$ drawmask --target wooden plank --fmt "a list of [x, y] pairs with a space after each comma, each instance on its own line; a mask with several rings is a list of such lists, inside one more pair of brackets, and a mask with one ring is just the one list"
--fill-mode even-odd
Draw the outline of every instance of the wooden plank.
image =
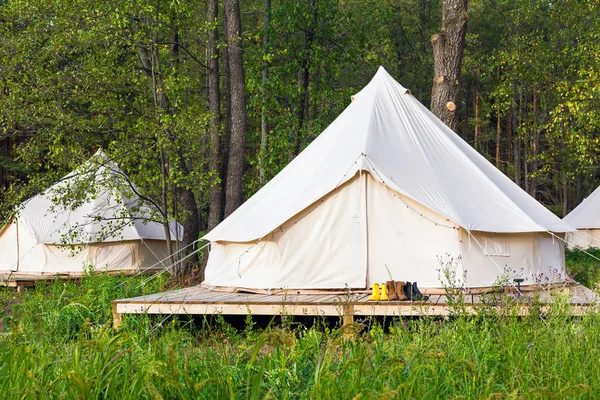
[[331, 295], [324, 298], [320, 300], [320, 302], [334, 304], [353, 304], [363, 298], [365, 299], [369, 297], [369, 295], [359, 294], [354, 294], [349, 296], [344, 294], [337, 294], [335, 295]]
[[180, 302], [185, 301], [193, 297], [197, 297], [200, 293], [195, 292], [191, 291], [176, 291], [174, 292], [166, 292], [162, 298], [147, 298], [144, 300], [152, 302], [158, 301], [165, 302]]
[[429, 296], [428, 302], [432, 305], [436, 305], [438, 301], [441, 296], [442, 295], [436, 294], [432, 295]]
[[[352, 309], [354, 314], [363, 316], [372, 315], [400, 316], [405, 315], [448, 315], [451, 311], [448, 305], [448, 297], [444, 295], [434, 294], [425, 302], [395, 301], [368, 301], [368, 294], [304, 294], [287, 293], [274, 295], [209, 291], [201, 287], [194, 287], [135, 298], [114, 301], [114, 315], [118, 317], [123, 313], [167, 313], [212, 314], [216, 313], [231, 314], [239, 314], [276, 315], [280, 314], [295, 315], [309, 315], [348, 316], [348, 309]], [[597, 293], [581, 286], [568, 287], [572, 295], [572, 314], [579, 315], [588, 311], [599, 302]], [[528, 302], [531, 296], [536, 295], [543, 302], [550, 304], [554, 301], [553, 296], [563, 289], [543, 290], [535, 293], [529, 292], [521, 299]], [[481, 304], [482, 294], [467, 294], [464, 299], [466, 312], [475, 312], [475, 305]], [[530, 312], [525, 303], [519, 312], [524, 314]]]
[[357, 295], [355, 302], [366, 302], [370, 296], [369, 294], [364, 294], [360, 295]]
[[240, 301], [243, 301], [244, 303], [251, 302], [259, 303], [263, 302], [264, 299], [267, 299], [271, 297], [270, 295], [260, 294], [243, 293], [239, 293], [240, 297]]
[[315, 296], [315, 298], [311, 299], [310, 302], [315, 303], [321, 303], [326, 304], [331, 303], [335, 303], [339, 297], [339, 295], [326, 295], [322, 296]]
[[230, 296], [230, 293], [219, 293], [215, 292], [209, 293], [196, 293], [192, 292], [182, 293], [174, 293], [166, 292], [163, 298], [151, 299], [144, 299], [139, 303], [179, 303], [200, 302], [213, 303], [222, 299]]
[[355, 305], [355, 314], [367, 316], [371, 315], [384, 316], [388, 316], [392, 317], [397, 316], [414, 316], [437, 315], [449, 315], [449, 308], [445, 306], [441, 306], [422, 304], [403, 304], [393, 307], [388, 307], [377, 305], [366, 305], [362, 304], [360, 305]]
[[125, 302], [129, 301], [136, 302], [140, 302], [144, 301], [151, 302], [155, 301], [159, 299], [169, 298], [173, 296], [176, 296], [181, 293], [193, 293], [198, 290], [195, 286], [190, 288], [180, 289], [172, 291], [163, 292], [149, 295], [140, 296], [132, 298], [120, 300], [120, 301]]
[[599, 297], [597, 293], [588, 288], [581, 285], [571, 288], [573, 295], [572, 303], [579, 304], [594, 304], [599, 302]]
[[164, 301], [175, 302], [179, 302], [188, 301], [194, 298], [199, 299], [203, 299], [205, 298], [204, 294], [200, 292], [188, 291], [178, 291], [176, 292], [170, 292], [166, 293], [164, 297]]
[[[268, 304], [271, 303], [282, 303], [283, 301], [283, 296], [279, 295], [270, 295], [263, 299], [259, 302], [262, 303]], [[251, 300], [252, 302], [256, 302], [252, 299]]]
[[253, 301], [253, 299], [263, 297], [264, 295], [251, 294], [245, 293], [232, 293], [230, 296], [220, 300], [220, 302], [227, 303], [245, 303]]
[[253, 315], [276, 315], [285, 314], [287, 315], [342, 316], [343, 312], [340, 312], [339, 308], [331, 305], [292, 305], [285, 306], [281, 303], [245, 304], [166, 304], [162, 303], [152, 304], [117, 303], [117, 312], [124, 313], [175, 314], [206, 315], [217, 314], [240, 315], [246, 315], [249, 313]]
[[246, 295], [248, 294], [236, 293], [230, 293], [229, 296], [222, 298], [221, 301], [230, 302], [247, 302], [247, 299], [252, 299], [257, 295], [251, 296]]
[[[178, 304], [158, 303], [152, 304], [142, 303], [115, 303], [116, 307], [115, 315], [127, 313], [174, 314], [192, 314], [205, 315], [218, 314], [245, 315], [249, 313], [255, 315], [278, 315], [282, 314], [291, 315], [320, 316], [337, 316], [342, 317], [348, 308], [325, 304], [284, 304], [280, 303], [246, 304], [218, 304], [198, 303]], [[443, 305], [401, 303], [397, 304], [390, 303], [384, 304], [364, 303], [352, 304], [354, 316], [369, 316], [373, 315], [384, 316], [412, 316], [435, 315], [449, 315], [451, 311], [450, 307]], [[568, 311], [573, 315], [581, 315], [589, 311], [590, 307], [574, 306]], [[517, 315], [528, 315], [530, 308], [525, 305], [518, 310]], [[476, 313], [476, 306], [465, 306], [465, 313]]]
[[[228, 299], [232, 299], [232, 293], [224, 293], [214, 292], [209, 295], [202, 296], [202, 299], [196, 297], [194, 302], [212, 304], [225, 302]], [[238, 294], [233, 294], [235, 299], [240, 299], [240, 303], [243, 298]]]
[[216, 296], [191, 296], [186, 300], [189, 302], [196, 302], [200, 303], [204, 302], [217, 303], [228, 303], [230, 302], [235, 303], [239, 303], [244, 302], [243, 297], [237, 294], [227, 293], [228, 294], [223, 294]]
[[290, 303], [319, 303], [318, 299], [319, 299], [325, 296], [320, 295], [308, 294], [304, 294], [300, 295], [296, 295], [289, 297], [285, 298], [285, 302]]

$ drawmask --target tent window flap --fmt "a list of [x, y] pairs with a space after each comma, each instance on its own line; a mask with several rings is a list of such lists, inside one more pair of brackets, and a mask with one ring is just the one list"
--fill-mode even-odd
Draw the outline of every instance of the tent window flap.
[[478, 233], [476, 234], [478, 242], [484, 247], [486, 253], [490, 256], [505, 257], [509, 257], [510, 255], [508, 240], [506, 235], [495, 233]]

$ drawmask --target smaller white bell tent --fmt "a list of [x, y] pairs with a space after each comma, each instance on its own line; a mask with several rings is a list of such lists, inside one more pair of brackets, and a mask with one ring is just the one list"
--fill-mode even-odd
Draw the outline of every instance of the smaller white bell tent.
[[[137, 190], [122, 172], [100, 149], [92, 158], [47, 190], [23, 203], [11, 221], [3, 226], [0, 232], [0, 274], [18, 276], [64, 275], [77, 276], [83, 274], [90, 266], [96, 271], [105, 271], [131, 274], [147, 269], [155, 270], [163, 268], [161, 261], [168, 257], [165, 231], [162, 224], [152, 220], [155, 214], [133, 192]], [[174, 223], [170, 227], [174, 247], [182, 234], [181, 226], [176, 233]]]
[[586, 249], [591, 247], [600, 248], [600, 187], [587, 197], [562, 220], [577, 229], [578, 231], [567, 234], [566, 237], [570, 247], [574, 247], [582, 249]]
[[502, 278], [523, 277], [525, 285], [540, 282], [556, 282], [565, 280], [563, 236], [573, 229], [531, 197], [447, 127], [381, 67], [375, 76], [333, 123], [284, 169], [205, 237], [211, 244], [204, 285], [251, 289], [359, 289], [390, 280], [418, 282], [421, 287], [442, 288], [440, 276], [445, 269], [455, 274], [465, 287], [489, 287]]

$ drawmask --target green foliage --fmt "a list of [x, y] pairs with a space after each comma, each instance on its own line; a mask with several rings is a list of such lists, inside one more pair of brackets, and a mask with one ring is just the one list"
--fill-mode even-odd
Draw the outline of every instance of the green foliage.
[[584, 251], [576, 249], [571, 250], [567, 249], [565, 251], [567, 271], [570, 277], [581, 284], [590, 288], [595, 289], [597, 284], [600, 284], [600, 260], [600, 249], [594, 248], [589, 248]]
[[[217, 26], [220, 70], [224, 71], [223, 9], [216, 23], [205, 21], [205, 2], [151, 3], [85, 0], [53, 1], [7, 0], [0, 3], [0, 102], [0, 131], [4, 132], [6, 155], [0, 155], [0, 166], [9, 176], [1, 193], [3, 217], [20, 201], [42, 190], [103, 147], [147, 197], [160, 201], [166, 188], [167, 204], [160, 204], [164, 212], [183, 221], [187, 216], [177, 200], [181, 190], [191, 190], [199, 204], [201, 228], [205, 228], [209, 205], [210, 177], [223, 171], [208, 171], [208, 108], [206, 96], [206, 32]], [[600, 20], [596, 17], [599, 0], [556, 2], [521, 0], [474, 0], [469, 2], [469, 24], [462, 72], [459, 134], [472, 143], [478, 127], [478, 150], [512, 177], [521, 176], [519, 183], [547, 205], [562, 204], [562, 185], [572, 186], [576, 178], [583, 182], [583, 195], [595, 186], [599, 160], [600, 118], [597, 112], [600, 96]], [[259, 164], [267, 181], [290, 162], [297, 149], [307, 146], [350, 102], [350, 97], [366, 84], [381, 64], [425, 105], [429, 105], [433, 66], [430, 36], [440, 30], [441, 8], [438, 0], [379, 0], [375, 2], [328, 0], [314, 2], [286, 0], [271, 3], [270, 24], [266, 28], [263, 0], [241, 1], [248, 126], [244, 195], [248, 197], [261, 187]], [[265, 149], [260, 148], [262, 120], [269, 126]], [[299, 73], [305, 66], [308, 73], [307, 93], [299, 82]], [[221, 79], [222, 118], [225, 114], [226, 80]], [[496, 129], [500, 124], [500, 160], [496, 160]], [[144, 52], [151, 56], [148, 70], [142, 61]], [[224, 122], [220, 144], [226, 154]], [[308, 101], [305, 115], [299, 117], [304, 99]], [[263, 83], [263, 68], [268, 66], [268, 79]]]
[[141, 279], [88, 275], [78, 284], [60, 281], [16, 293], [8, 287], [0, 290], [0, 388], [1, 398], [231, 398], [330, 399], [380, 397], [385, 398], [533, 398], [554, 396], [558, 398], [597, 398], [600, 381], [596, 363], [588, 361], [600, 357], [600, 319], [594, 312], [582, 317], [567, 317], [569, 299], [561, 299], [541, 316], [514, 317], [511, 310], [517, 303], [504, 302], [506, 308], [491, 313], [491, 306], [484, 306], [476, 317], [458, 313], [450, 319], [397, 319], [387, 328], [377, 322], [348, 339], [345, 329], [333, 329], [320, 325], [310, 328], [271, 324], [262, 328], [250, 323], [243, 332], [232, 328], [222, 316], [192, 324], [180, 319], [138, 315], [126, 317], [119, 334], [111, 329], [110, 299], [153, 292], [162, 288], [162, 282], [153, 281], [147, 286], [139, 287]]
[[[77, 167], [100, 147], [104, 148], [113, 160], [123, 168], [144, 195], [152, 199], [166, 212], [183, 220], [185, 216], [175, 205], [178, 190], [205, 187], [208, 179], [201, 173], [207, 161], [197, 156], [208, 146], [202, 139], [208, 114], [204, 109], [205, 99], [196, 88], [203, 84], [203, 67], [193, 55], [200, 52], [196, 47], [188, 49], [187, 42], [197, 43], [196, 36], [186, 36], [187, 30], [179, 33], [180, 46], [188, 51], [173, 55], [171, 41], [173, 31], [172, 20], [176, 17], [177, 23], [185, 27], [197, 19], [196, 11], [181, 3], [153, 6], [140, 3], [123, 3], [119, 1], [97, 2], [89, 0], [75, 0], [56, 3], [21, 0], [13, 0], [0, 7], [0, 34], [5, 39], [0, 47], [0, 96], [3, 106], [0, 115], [0, 128], [6, 137], [18, 139], [19, 145], [14, 148], [13, 163], [4, 165], [15, 171], [28, 173], [23, 180], [9, 187], [2, 193], [4, 213], [26, 198], [46, 188], [60, 177]], [[153, 52], [153, 87], [140, 61], [142, 48]], [[170, 101], [166, 110], [156, 106], [156, 91], [164, 93]], [[80, 200], [86, 191], [68, 191], [62, 196]], [[164, 187], [170, 204], [161, 203]], [[162, 167], [166, 164], [167, 174], [162, 176]], [[158, 79], [162, 84], [160, 88], [155, 87]]]
[[[569, 199], [559, 198], [562, 186], [572, 187], [576, 177], [589, 185], [588, 192], [596, 187], [594, 179], [599, 161], [598, 140], [600, 134], [598, 113], [592, 111], [598, 108], [600, 82], [597, 78], [600, 25], [596, 17], [599, 1], [549, 3], [541, 1], [476, 1], [469, 4], [469, 31], [465, 53], [463, 89], [466, 100], [478, 94], [480, 115], [478, 119], [473, 118], [461, 131], [468, 140], [472, 140], [475, 123], [479, 126], [479, 150], [495, 161], [496, 127], [500, 123], [500, 164], [511, 177], [516, 177], [518, 165], [521, 178], [518, 183], [545, 204], [552, 205], [564, 203], [574, 204], [570, 192]], [[472, 105], [467, 104], [469, 113], [473, 116]]]

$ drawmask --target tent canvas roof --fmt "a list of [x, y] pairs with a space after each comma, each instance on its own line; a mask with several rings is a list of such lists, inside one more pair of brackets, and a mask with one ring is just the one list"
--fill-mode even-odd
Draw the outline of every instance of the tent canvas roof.
[[[150, 220], [154, 213], [134, 195], [125, 175], [100, 149], [93, 157], [76, 170], [67, 175], [43, 193], [36, 196], [23, 203], [17, 218], [34, 236], [38, 243], [57, 244], [73, 244], [148, 239], [165, 240], [164, 228], [161, 223]], [[86, 199], [72, 209], [54, 201], [68, 194], [71, 189], [77, 193], [81, 189], [89, 189], [89, 185], [93, 185], [95, 189]], [[174, 240], [177, 236], [175, 230], [175, 224], [171, 224], [171, 235]], [[182, 237], [181, 226], [178, 238]]]
[[565, 216], [563, 220], [570, 225], [578, 229], [600, 229], [600, 187], [587, 197], [574, 209], [566, 216]]
[[371, 82], [356, 95], [354, 100], [331, 125], [285, 168], [259, 191], [203, 238], [213, 241], [249, 242], [264, 237], [293, 216], [363, 170], [370, 172], [374, 178], [455, 222], [467, 230], [494, 232], [567, 232], [573, 229], [530, 196], [445, 125], [384, 70], [381, 66]]

